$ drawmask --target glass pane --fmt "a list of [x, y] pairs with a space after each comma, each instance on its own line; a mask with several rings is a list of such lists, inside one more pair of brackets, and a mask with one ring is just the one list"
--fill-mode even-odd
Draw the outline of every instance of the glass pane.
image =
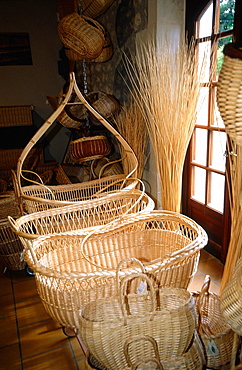
[[210, 201], [208, 204], [210, 207], [222, 213], [223, 212], [224, 204], [224, 190], [225, 180], [225, 176], [218, 174], [214, 173], [210, 173], [211, 178], [210, 189]]
[[235, 6], [235, 0], [220, 0], [220, 21], [219, 32], [227, 31], [228, 30], [232, 30], [234, 26], [234, 22]]
[[205, 195], [206, 175], [206, 170], [197, 167], [193, 167], [193, 191], [192, 198], [193, 198], [202, 203], [205, 204]]
[[210, 58], [211, 46], [211, 42], [209, 41], [205, 41], [207, 42], [200, 42], [198, 45], [198, 51], [199, 71], [199, 75], [201, 82], [207, 82], [209, 81], [210, 65]]
[[225, 172], [225, 168], [226, 158], [224, 154], [226, 150], [226, 133], [222, 132], [211, 132], [211, 167], [218, 170], [223, 171]]
[[229, 37], [220, 38], [218, 41], [217, 59], [217, 69], [216, 71], [217, 75], [217, 79], [220, 72], [224, 58], [223, 50], [225, 45], [232, 42], [232, 36], [227, 36]]
[[206, 166], [207, 162], [207, 135], [208, 131], [206, 129], [202, 129], [196, 128], [194, 134], [194, 144], [193, 148], [194, 152], [193, 159], [196, 163]]
[[200, 89], [200, 93], [198, 102], [197, 111], [196, 124], [199, 125], [207, 126], [208, 124], [208, 101], [209, 91], [208, 87], [203, 87]]
[[224, 130], [225, 126], [223, 120], [220, 114], [220, 112], [218, 108], [216, 96], [217, 94], [217, 88], [215, 88], [215, 104], [214, 115], [214, 119], [213, 126], [220, 127], [218, 128], [223, 128]]
[[200, 25], [198, 35], [199, 38], [205, 37], [211, 35], [212, 31], [212, 20], [213, 6], [212, 1], [211, 3], [207, 9], [202, 16], [200, 20]]

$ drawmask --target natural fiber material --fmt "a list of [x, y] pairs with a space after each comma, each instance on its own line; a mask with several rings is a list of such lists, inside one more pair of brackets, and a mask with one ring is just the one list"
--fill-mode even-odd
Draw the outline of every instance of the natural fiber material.
[[33, 125], [33, 121], [32, 114], [33, 106], [29, 105], [22, 105], [20, 106], [0, 106], [0, 127], [26, 126]]
[[82, 0], [81, 5], [81, 9], [83, 14], [93, 18], [96, 18], [105, 12], [112, 4], [115, 0]]
[[[115, 97], [102, 91], [98, 91], [96, 92], [92, 92], [88, 94], [87, 98], [90, 103], [94, 109], [106, 119], [111, 117], [115, 115], [115, 113], [117, 113], [120, 108], [120, 107], [119, 103]], [[89, 115], [92, 120], [94, 124], [100, 124], [100, 121], [93, 115]]]
[[70, 142], [70, 156], [76, 160], [80, 163], [86, 161], [97, 159], [104, 157], [109, 154], [111, 150], [111, 146], [106, 136], [102, 135], [97, 136], [83, 137], [76, 140]]
[[[84, 258], [80, 247], [87, 234], [85, 230], [73, 231], [57, 234], [42, 236], [33, 241], [32, 245], [26, 250], [25, 259], [30, 268], [34, 271], [38, 292], [46, 310], [54, 320], [63, 326], [78, 328], [79, 311], [84, 305], [99, 298], [116, 296], [116, 267], [123, 258], [131, 258], [130, 262], [125, 260], [121, 266], [120, 277], [140, 271], [140, 262], [137, 266], [137, 261], [133, 261], [133, 257], [140, 258], [144, 263], [143, 269], [153, 281], [156, 287], [164, 287], [168, 286], [179, 287], [186, 289], [197, 269], [201, 249], [207, 243], [207, 237], [203, 230], [192, 220], [168, 212], [151, 211], [133, 216], [127, 216], [115, 226], [113, 230], [123, 230], [123, 235], [120, 239], [121, 243], [114, 239], [116, 246], [114, 250], [98, 251], [98, 244], [93, 252], [101, 257], [101, 263], [114, 267], [108, 271], [97, 267], [90, 263]], [[108, 231], [112, 229], [109, 223], [105, 232], [105, 227], [100, 228], [96, 238], [103, 240], [102, 233], [107, 239]]]
[[38, 212], [25, 215], [14, 220], [10, 217], [9, 220], [14, 232], [18, 235], [26, 248], [30, 247], [28, 243], [42, 235], [46, 235], [52, 233], [57, 233], [76, 230], [80, 229], [84, 232], [84, 229], [91, 229], [105, 225], [127, 214], [154, 210], [154, 202], [150, 197], [140, 190], [131, 189], [129, 190], [121, 190], [103, 197], [90, 200], [80, 203], [75, 203], [69, 206], [51, 209], [46, 211]]
[[228, 283], [224, 288], [222, 292], [220, 302], [220, 306], [221, 312], [228, 325], [238, 334], [241, 336], [242, 334], [242, 257], [237, 262], [234, 273], [231, 279]]
[[61, 19], [58, 25], [58, 32], [59, 36], [65, 47], [69, 48], [73, 50], [77, 53], [84, 58], [91, 59], [97, 58], [101, 54], [103, 46], [105, 42], [105, 36], [104, 38], [105, 31], [99, 22], [86, 16], [80, 15], [74, 12], [68, 15]]
[[198, 333], [202, 341], [204, 348], [206, 360], [206, 364], [208, 368], [218, 369], [222, 366], [230, 363], [232, 356], [233, 344], [234, 336], [237, 335], [228, 325], [221, 314], [220, 307], [220, 298], [217, 294], [209, 292], [210, 281], [210, 277], [206, 276], [201, 292], [197, 292], [193, 293], [197, 307], [198, 317]]
[[[225, 129], [230, 138], [235, 141], [238, 145], [242, 145], [242, 122], [241, 118], [242, 100], [242, 65], [241, 50], [238, 50], [237, 54], [234, 54], [237, 50], [229, 44], [224, 47], [224, 59], [221, 70], [219, 75], [217, 89], [217, 101], [219, 110], [225, 126]], [[239, 59], [237, 55], [241, 55]]]
[[[88, 303], [81, 311], [79, 332], [84, 343], [93, 355], [106, 367], [111, 370], [121, 369], [128, 365], [124, 353], [125, 341], [131, 341], [135, 337], [145, 335], [151, 336], [156, 341], [161, 362], [166, 361], [183, 355], [188, 349], [193, 337], [196, 324], [196, 316], [194, 303], [190, 293], [186, 290], [168, 287], [156, 291], [153, 286], [152, 282], [148, 276], [140, 273], [141, 274], [134, 274], [124, 277], [118, 285], [118, 297], [105, 298]], [[134, 342], [129, 351], [130, 362], [135, 363], [140, 360], [150, 357], [154, 354], [152, 347], [142, 345], [139, 340]], [[135, 279], [138, 280], [138, 288], [136, 293], [129, 293], [129, 285], [133, 283]]]
[[167, 41], [162, 41], [160, 45], [156, 46], [154, 40], [149, 40], [145, 43], [141, 44], [137, 51], [133, 61], [129, 60], [126, 56], [127, 70], [131, 86], [131, 93], [139, 106], [146, 123], [154, 153], [158, 172], [161, 184], [161, 206], [163, 209], [180, 212], [181, 208], [181, 199], [182, 177], [183, 167], [188, 145], [190, 141], [195, 125], [197, 106], [201, 86], [200, 79], [202, 71], [198, 73], [197, 61], [194, 44], [188, 45], [185, 40], [181, 40], [179, 46], [169, 46]]
[[[28, 213], [64, 205], [73, 202], [89, 199], [94, 196], [96, 192], [104, 194], [115, 189], [121, 189], [125, 187], [131, 188], [135, 188], [138, 183], [136, 176], [137, 164], [137, 159], [131, 147], [121, 135], [115, 130], [113, 126], [100, 115], [88, 102], [84, 97], [77, 86], [74, 73], [71, 73], [69, 86], [64, 99], [59, 106], [40, 128], [34, 136], [23, 150], [18, 160], [16, 182], [16, 190], [19, 194], [18, 196], [24, 204]], [[111, 134], [113, 134], [122, 147], [126, 158], [126, 172], [117, 176], [111, 176], [92, 182], [66, 185], [52, 186], [33, 185], [29, 187], [25, 187], [21, 185], [22, 170], [25, 159], [31, 149], [50, 127], [55, 121], [67, 105], [73, 104], [78, 104], [82, 105], [96, 117]], [[78, 101], [70, 102], [73, 92], [76, 94]], [[133, 181], [131, 179], [133, 175]]]

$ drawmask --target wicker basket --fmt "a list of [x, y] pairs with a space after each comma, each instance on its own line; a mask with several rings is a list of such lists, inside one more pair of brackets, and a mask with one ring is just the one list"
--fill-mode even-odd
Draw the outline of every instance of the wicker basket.
[[224, 288], [222, 292], [220, 302], [220, 306], [221, 312], [228, 325], [237, 333], [242, 337], [242, 258], [240, 258], [237, 263], [234, 273], [231, 279], [228, 283]]
[[204, 284], [200, 292], [194, 292], [193, 295], [195, 299], [198, 315], [198, 332], [204, 347], [207, 368], [219, 369], [222, 366], [231, 362], [234, 338], [237, 334], [228, 326], [221, 313], [220, 308], [220, 298], [217, 294], [208, 292], [211, 280], [208, 274], [205, 278]]
[[[138, 183], [136, 176], [137, 170], [137, 159], [132, 149], [125, 139], [115, 130], [113, 126], [106, 121], [88, 102], [84, 97], [77, 86], [74, 73], [71, 73], [69, 86], [63, 101], [44, 124], [40, 128], [24, 149], [21, 154], [18, 160], [15, 186], [19, 195], [18, 197], [24, 205], [26, 212], [30, 213], [37, 211], [66, 205], [73, 202], [89, 199], [95, 195], [95, 192], [102, 192], [106, 195], [110, 191], [115, 189], [130, 188], [135, 188]], [[122, 147], [127, 166], [124, 174], [111, 176], [90, 182], [62, 185], [51, 186], [45, 187], [41, 185], [22, 186], [21, 182], [22, 172], [22, 168], [26, 157], [31, 149], [50, 127], [68, 104], [81, 104], [97, 118], [114, 136]], [[79, 101], [69, 103], [74, 90]]]
[[121, 160], [111, 160], [105, 157], [101, 158], [103, 159], [94, 160], [91, 165], [91, 172], [94, 179], [99, 178], [103, 178], [101, 177], [116, 175], [121, 174], [123, 173], [123, 169], [120, 163]]
[[[93, 108], [106, 119], [111, 117], [112, 116], [120, 109], [120, 105], [118, 101], [117, 101], [115, 97], [102, 91], [97, 91], [99, 92], [92, 92], [88, 94], [88, 99]], [[95, 124], [100, 124], [100, 122], [94, 115], [90, 114], [91, 121]]]
[[[144, 269], [155, 282], [157, 286], [163, 287], [168, 286], [186, 288], [190, 282], [197, 269], [197, 265], [199, 260], [200, 250], [207, 243], [207, 235], [195, 222], [183, 216], [171, 212], [151, 211], [133, 216], [126, 216], [122, 221], [123, 236], [120, 240], [122, 244], [117, 242], [115, 253], [107, 250], [105, 254], [95, 248], [96, 253], [100, 255], [103, 263], [105, 259], [112, 261], [105, 263], [114, 266], [112, 270], [107, 271], [97, 267], [90, 263], [83, 257], [80, 247], [86, 235], [85, 231], [69, 232], [44, 236], [37, 238], [26, 252], [25, 258], [30, 268], [34, 270], [39, 295], [47, 311], [53, 319], [63, 326], [77, 328], [79, 311], [83, 305], [98, 298], [108, 297], [116, 295], [116, 267], [120, 260], [127, 257], [137, 257], [144, 260], [145, 255]], [[141, 269], [133, 261], [125, 263], [120, 274], [130, 274]], [[103, 240], [102, 234], [107, 237], [108, 231], [103, 228], [95, 235]], [[114, 230], [120, 230], [120, 226], [115, 226]], [[138, 246], [138, 242], [142, 242], [142, 246]]]
[[75, 12], [74, 12], [61, 19], [58, 25], [58, 32], [59, 36], [65, 47], [69, 48], [73, 50], [77, 53], [84, 58], [91, 59], [95, 59], [101, 54], [103, 46], [105, 42], [105, 36], [104, 38], [105, 31], [101, 24], [95, 20], [89, 17], [81, 15]]
[[231, 43], [226, 45], [224, 49], [224, 59], [222, 67], [220, 73], [218, 81], [217, 94], [217, 101], [220, 113], [225, 125], [225, 129], [230, 138], [234, 140], [238, 145], [242, 145], [242, 122], [241, 118], [242, 100], [242, 54], [241, 50], [237, 49], [236, 44]]
[[[117, 290], [118, 296], [114, 297], [100, 299], [89, 303], [81, 310], [79, 332], [84, 343], [97, 360], [110, 370], [123, 369], [126, 365], [126, 360], [124, 354], [124, 345], [126, 340], [130, 340], [135, 336], [149, 335], [156, 341], [161, 362], [168, 361], [172, 358], [180, 356], [187, 351], [193, 337], [196, 324], [196, 315], [194, 302], [189, 292], [185, 290], [171, 287], [155, 290], [152, 282], [146, 274], [140, 273], [135, 273], [123, 278]], [[132, 346], [129, 352], [130, 357], [133, 362], [143, 358], [150, 357], [152, 354], [149, 347], [140, 346], [139, 341]], [[129, 284], [134, 282], [137, 278], [139, 284], [136, 293], [129, 293]]]
[[57, 233], [82, 229], [89, 229], [107, 224], [127, 214], [154, 210], [154, 202], [150, 197], [140, 190], [130, 189], [132, 190], [122, 190], [109, 195], [105, 197], [95, 199], [80, 203], [75, 203], [69, 206], [56, 208], [45, 211], [28, 214], [14, 220], [10, 217], [8, 218], [14, 232], [19, 236], [22, 241], [24, 246], [28, 248], [31, 241], [42, 235], [53, 233]]
[[111, 146], [106, 136], [100, 135], [99, 136], [83, 137], [76, 140], [70, 142], [70, 156], [76, 160], [80, 163], [91, 160], [98, 159], [104, 157], [110, 153], [111, 151]]
[[112, 4], [115, 0], [82, 0], [81, 5], [82, 12], [83, 14], [93, 18], [96, 18], [105, 12]]

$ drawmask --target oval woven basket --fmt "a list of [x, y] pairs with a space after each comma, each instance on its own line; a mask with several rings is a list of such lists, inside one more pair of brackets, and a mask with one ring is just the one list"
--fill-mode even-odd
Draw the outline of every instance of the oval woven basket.
[[82, 162], [101, 158], [106, 156], [110, 154], [111, 150], [111, 146], [106, 136], [102, 135], [97, 136], [83, 137], [76, 140], [70, 142], [70, 155], [73, 159], [78, 161], [78, 163], [82, 163]]
[[[92, 92], [88, 94], [87, 98], [90, 103], [94, 109], [106, 119], [111, 117], [112, 116], [116, 113], [117, 113], [120, 108], [120, 105], [116, 98], [112, 95], [106, 93], [102, 91], [98, 91], [96, 92]], [[99, 124], [100, 126], [100, 122], [94, 115], [90, 114], [91, 121], [95, 124]]]
[[[42, 236], [33, 241], [32, 245], [26, 250], [25, 258], [27, 263], [34, 272], [39, 295], [47, 311], [53, 319], [63, 326], [78, 328], [79, 309], [87, 303], [96, 299], [116, 295], [116, 267], [123, 259], [136, 257], [144, 261], [144, 270], [156, 285], [160, 287], [169, 286], [187, 288], [197, 269], [201, 249], [207, 242], [207, 234], [195, 222], [185, 217], [171, 212], [151, 211], [143, 213], [143, 217], [139, 214], [127, 216], [117, 225], [113, 227], [113, 231], [120, 229], [120, 224], [123, 225], [123, 236], [118, 239], [113, 238], [115, 249], [106, 251], [94, 249], [93, 253], [100, 257], [102, 263], [114, 266], [111, 270], [104, 270], [93, 265], [83, 256], [80, 246], [87, 235], [85, 231], [70, 231], [65, 233]], [[133, 259], [123, 263], [120, 275], [129, 274], [140, 270], [140, 266]], [[105, 232], [105, 227], [99, 229], [96, 235], [98, 239], [108, 235], [109, 225]]]
[[91, 18], [74, 12], [68, 15], [61, 19], [58, 25], [58, 32], [59, 36], [65, 47], [70, 48], [84, 58], [90, 59], [94, 59], [98, 57], [101, 53], [105, 42], [105, 31], [101, 24], [95, 20]]
[[[188, 291], [184, 289], [174, 288], [169, 287], [161, 289], [155, 290], [151, 280], [145, 273], [138, 273], [123, 277], [118, 285], [116, 297], [104, 298], [89, 303], [81, 310], [79, 332], [84, 343], [97, 360], [110, 370], [121, 369], [126, 366], [126, 359], [124, 353], [125, 342], [131, 340], [135, 337], [146, 335], [151, 336], [156, 342], [161, 363], [183, 355], [188, 349], [193, 338], [194, 332], [196, 325], [196, 316], [195, 307], [193, 299]], [[152, 351], [137, 340], [129, 349], [130, 362], [135, 362], [141, 359], [152, 356]], [[130, 284], [134, 283], [134, 279], [138, 280], [138, 287], [136, 293], [130, 293]]]
[[211, 278], [207, 275], [204, 282], [201, 292], [194, 292], [193, 295], [196, 304], [198, 315], [198, 326], [197, 330], [203, 344], [205, 353], [206, 365], [208, 368], [219, 369], [223, 366], [231, 362], [233, 349], [234, 336], [236, 335], [232, 329], [228, 326], [221, 313], [220, 308], [220, 298], [217, 294], [209, 292]]
[[[92, 198], [96, 193], [106, 195], [110, 192], [124, 188], [133, 188], [137, 187], [138, 183], [136, 176], [138, 163], [134, 152], [127, 142], [108, 121], [97, 112], [89, 103], [80, 91], [76, 82], [74, 73], [70, 73], [70, 82], [66, 93], [64, 99], [58, 107], [39, 129], [23, 150], [19, 157], [17, 165], [16, 178], [14, 184], [15, 191], [20, 202], [24, 204], [25, 210], [28, 213], [66, 205], [73, 202], [86, 200]], [[23, 176], [22, 172], [24, 161], [33, 147], [55, 121], [67, 106], [76, 105], [81, 105], [101, 122], [106, 129], [116, 138], [122, 148], [123, 157], [127, 165], [123, 174], [108, 176], [104, 178], [96, 180], [66, 185], [40, 186], [42, 185], [22, 186], [21, 180]], [[76, 95], [78, 101], [72, 102], [73, 91]]]
[[240, 258], [237, 263], [234, 273], [231, 279], [224, 288], [222, 292], [220, 302], [220, 306], [221, 312], [228, 325], [238, 334], [241, 336], [242, 334], [242, 258]]
[[116, 0], [82, 0], [81, 5], [82, 12], [83, 14], [93, 18], [95, 18], [99, 16], [105, 12], [114, 2]]
[[218, 80], [217, 91], [217, 102], [220, 113], [225, 125], [225, 129], [230, 138], [234, 140], [238, 145], [242, 145], [242, 121], [241, 117], [242, 103], [242, 54], [240, 50], [240, 60], [236, 54], [234, 55], [235, 50], [233, 50], [234, 48], [228, 44], [228, 47], [225, 46], [224, 51], [225, 54], [223, 63]]

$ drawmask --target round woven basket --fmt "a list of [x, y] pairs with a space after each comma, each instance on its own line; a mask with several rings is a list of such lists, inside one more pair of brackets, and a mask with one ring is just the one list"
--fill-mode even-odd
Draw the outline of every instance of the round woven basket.
[[237, 49], [234, 44], [227, 44], [224, 49], [224, 59], [223, 63], [218, 80], [217, 93], [217, 102], [220, 113], [225, 125], [225, 129], [230, 138], [234, 140], [238, 145], [242, 145], [242, 121], [241, 117], [242, 103], [242, 52]]
[[228, 325], [237, 333], [241, 336], [242, 334], [242, 258], [240, 258], [236, 265], [235, 271], [231, 279], [228, 283], [224, 288], [221, 295], [220, 306], [221, 312]]
[[82, 0], [81, 5], [82, 12], [83, 14], [93, 18], [95, 18], [99, 16], [105, 12], [112, 4], [115, 0]]
[[[88, 94], [88, 99], [93, 108], [106, 119], [109, 118], [115, 114], [120, 109], [120, 105], [116, 98], [112, 95], [106, 93], [102, 91], [98, 91], [96, 92], [92, 92]], [[100, 125], [100, 121], [97, 120], [94, 115], [90, 114], [90, 117], [93, 123], [97, 125]]]
[[106, 136], [101, 135], [99, 136], [87, 137], [83, 137], [76, 140], [70, 142], [70, 156], [79, 163], [90, 160], [97, 159], [104, 157], [110, 153], [111, 149], [110, 143], [109, 142]]
[[97, 58], [101, 53], [105, 42], [105, 31], [101, 24], [95, 20], [86, 16], [77, 14], [75, 12], [68, 15], [61, 19], [58, 25], [58, 32], [59, 36], [65, 47], [76, 52], [80, 56], [82, 56], [82, 58], [93, 59]]

